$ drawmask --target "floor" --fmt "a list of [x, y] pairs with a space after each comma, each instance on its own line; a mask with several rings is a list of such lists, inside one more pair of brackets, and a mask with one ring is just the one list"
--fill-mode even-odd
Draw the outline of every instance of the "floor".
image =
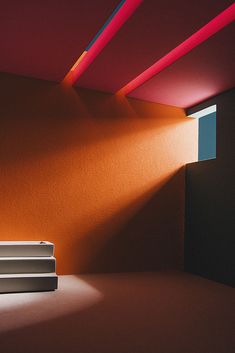
[[109, 353], [235, 353], [235, 337], [233, 329], [235, 328], [235, 297], [234, 289], [196, 276], [179, 272], [158, 272], [154, 273], [116, 274], [59, 276], [59, 290], [52, 292], [8, 294], [0, 294], [0, 352], [5, 353]]

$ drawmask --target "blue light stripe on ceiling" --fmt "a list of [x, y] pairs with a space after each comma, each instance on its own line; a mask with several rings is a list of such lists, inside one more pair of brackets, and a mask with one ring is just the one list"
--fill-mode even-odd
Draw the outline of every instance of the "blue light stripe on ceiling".
[[106, 27], [111, 21], [112, 19], [126, 1], [127, 0], [122, 0], [119, 4], [115, 9], [111, 15], [108, 19], [104, 24], [101, 29], [100, 29], [92, 40], [88, 45], [85, 50], [86, 51], [88, 51], [100, 35]]

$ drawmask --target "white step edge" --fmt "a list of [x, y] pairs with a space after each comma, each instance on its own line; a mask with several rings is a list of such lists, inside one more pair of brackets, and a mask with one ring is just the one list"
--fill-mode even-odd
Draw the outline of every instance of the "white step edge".
[[45, 291], [51, 291], [57, 289], [58, 285], [58, 276], [54, 273], [49, 273], [45, 274], [0, 274], [0, 293], [24, 292]]
[[46, 273], [55, 272], [56, 270], [56, 261], [55, 257], [51, 256], [49, 257], [0, 257], [0, 274], [4, 274], [31, 273]]
[[46, 241], [0, 241], [0, 256], [3, 257], [7, 257], [22, 256], [20, 257], [40, 256], [45, 257], [54, 255], [54, 244], [50, 242]]

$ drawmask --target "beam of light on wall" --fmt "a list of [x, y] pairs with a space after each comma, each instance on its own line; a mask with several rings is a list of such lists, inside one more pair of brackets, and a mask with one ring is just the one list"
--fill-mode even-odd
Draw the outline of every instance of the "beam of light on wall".
[[126, 95], [134, 90], [148, 80], [166, 68], [171, 65], [180, 58], [205, 41], [226, 26], [231, 23], [235, 20], [235, 3], [234, 3], [209, 22], [204, 26], [188, 38], [151, 66], [127, 84], [117, 92], [117, 94]]
[[141, 3], [144, 0], [122, 0], [113, 12], [112, 14], [92, 40], [70, 70], [65, 77], [62, 82], [63, 84], [73, 85], [79, 78], [102, 50], [113, 37]]
[[212, 113], [216, 112], [216, 105], [211, 105], [213, 106], [210, 106], [206, 108], [196, 112], [188, 115], [188, 117], [192, 118], [196, 118], [197, 119], [203, 117]]

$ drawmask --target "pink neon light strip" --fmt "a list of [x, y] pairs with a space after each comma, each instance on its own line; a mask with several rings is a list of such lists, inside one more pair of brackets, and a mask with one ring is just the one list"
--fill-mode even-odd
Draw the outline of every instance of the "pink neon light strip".
[[143, 0], [126, 0], [120, 9], [105, 28], [83, 58], [79, 63], [79, 65], [74, 65], [72, 69], [67, 74], [62, 82], [70, 85], [74, 84], [102, 50], [113, 37], [122, 26], [133, 13]]
[[203, 42], [226, 26], [231, 23], [235, 20], [235, 3], [230, 6], [213, 19], [187, 39], [159, 60], [118, 91], [117, 94], [126, 95], [163, 70], [172, 64], [180, 58], [189, 52], [194, 48]]

